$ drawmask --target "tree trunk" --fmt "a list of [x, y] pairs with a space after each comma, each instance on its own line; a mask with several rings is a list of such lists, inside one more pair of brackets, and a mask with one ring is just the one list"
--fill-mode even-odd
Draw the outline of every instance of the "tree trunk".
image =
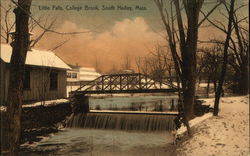
[[209, 94], [210, 86], [210, 76], [208, 76], [207, 86], [206, 90], [207, 98], [209, 98]]
[[188, 121], [194, 118], [194, 105], [195, 89], [195, 84], [196, 80], [193, 79], [192, 81], [194, 82], [189, 82], [189, 86], [187, 88], [185, 92], [183, 92], [183, 96], [184, 108], [184, 114], [186, 118]]
[[217, 81], [215, 80], [213, 80], [213, 83], [214, 87], [213, 85], [214, 89], [214, 93], [216, 93], [217, 87]]
[[[219, 81], [218, 87], [216, 91], [215, 97], [214, 110], [213, 115], [216, 116], [218, 115], [219, 109], [219, 103], [222, 91], [223, 91], [223, 88], [222, 88], [224, 81], [226, 73], [228, 58], [228, 50], [230, 38], [232, 30], [232, 26], [234, 11], [234, 4], [235, 0], [231, 0], [230, 3], [230, 9], [229, 16], [228, 27], [227, 31], [228, 30], [225, 42], [224, 49], [224, 53], [223, 60], [222, 69]], [[225, 5], [227, 5], [226, 3]]]
[[248, 66], [247, 64], [243, 69], [241, 69], [239, 81], [239, 94], [243, 95], [247, 95], [249, 92], [249, 73], [247, 65]]
[[185, 115], [187, 120], [191, 120], [194, 116], [194, 109], [193, 111], [194, 105], [195, 90], [197, 75], [197, 67], [196, 54], [197, 48], [198, 32], [198, 28], [199, 12], [202, 5], [201, 1], [196, 2], [192, 1], [188, 1], [186, 6], [188, 22], [187, 38], [186, 39], [185, 49], [182, 49], [183, 60], [183, 64], [182, 68], [183, 72], [183, 76], [182, 78], [184, 83], [183, 88], [183, 95]]
[[26, 55], [29, 48], [29, 30], [28, 26], [29, 16], [30, 8], [31, 4], [31, 0], [18, 0], [18, 7], [14, 11], [16, 18], [16, 30], [14, 40], [12, 46], [13, 46], [11, 59], [10, 64], [9, 87], [8, 93], [7, 108], [7, 136], [6, 142], [7, 144], [7, 151], [10, 152], [10, 155], [18, 155], [20, 137], [21, 129], [21, 120], [22, 102], [23, 96], [22, 98], [23, 88], [24, 66], [25, 65]]
[[[184, 110], [184, 123], [187, 128], [189, 136], [191, 134], [189, 122], [194, 116], [194, 109], [193, 111], [194, 106], [195, 88], [197, 75], [196, 58], [197, 45], [198, 35], [198, 29], [199, 25], [198, 23], [200, 10], [203, 4], [203, 0], [189, 1], [183, 1], [184, 6], [187, 17], [186, 22], [187, 20], [187, 33], [185, 34], [183, 22], [181, 12], [181, 8], [178, 0], [173, 0], [175, 7], [176, 13], [176, 17], [178, 27], [179, 39], [179, 46], [181, 54], [181, 58], [177, 53], [176, 44], [175, 38], [173, 34], [175, 30], [174, 27], [174, 22], [170, 23], [167, 19], [164, 14], [165, 11], [163, 5], [164, 7], [163, 1], [159, 0], [155, 0], [156, 4], [158, 7], [160, 12], [161, 18], [166, 29], [167, 34], [168, 38], [168, 43], [170, 48], [177, 73], [181, 80], [183, 96], [183, 100]], [[170, 24], [172, 24], [172, 29], [170, 28]], [[168, 17], [168, 13], [167, 14]]]

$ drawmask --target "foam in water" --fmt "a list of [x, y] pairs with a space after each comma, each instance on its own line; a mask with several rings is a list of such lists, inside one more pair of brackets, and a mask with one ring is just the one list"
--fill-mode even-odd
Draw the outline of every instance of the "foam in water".
[[74, 128], [84, 128], [105, 129], [111, 129], [133, 131], [133, 130], [138, 131], [170, 131], [175, 130], [175, 125], [174, 121], [175, 117], [174, 115], [156, 115], [134, 114], [119, 114], [97, 113], [89, 113], [85, 114], [81, 113], [76, 113], [78, 114], [72, 114], [67, 124], [67, 127]]

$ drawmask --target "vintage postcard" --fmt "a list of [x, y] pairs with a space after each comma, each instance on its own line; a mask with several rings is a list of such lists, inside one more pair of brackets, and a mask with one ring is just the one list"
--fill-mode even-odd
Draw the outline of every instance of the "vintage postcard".
[[224, 155], [232, 156], [239, 155], [245, 156], [249, 155], [249, 12], [248, 8], [249, 2], [245, 0], [67, 0], [1, 0], [1, 34], [0, 69], [1, 155], [40, 156], [44, 155], [111, 156], [193, 156]]

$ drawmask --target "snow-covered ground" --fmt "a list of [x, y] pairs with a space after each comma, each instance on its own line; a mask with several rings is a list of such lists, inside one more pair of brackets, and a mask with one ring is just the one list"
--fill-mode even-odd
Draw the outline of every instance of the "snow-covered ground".
[[[245, 96], [241, 96], [239, 97], [226, 97], [221, 99], [219, 116], [215, 117], [211, 116], [207, 119], [199, 123], [194, 126], [194, 134], [192, 138], [188, 140], [181, 143], [177, 150], [178, 155], [183, 156], [236, 156], [245, 156], [249, 155], [249, 97]], [[213, 106], [213, 99], [206, 99], [206, 102]], [[192, 122], [199, 120], [199, 117]]]
[[[57, 99], [53, 100], [45, 101], [44, 106], [55, 105], [61, 103], [65, 103], [70, 101], [67, 99]], [[43, 104], [40, 102], [36, 102], [29, 104], [25, 104], [22, 106], [23, 108], [30, 107], [35, 107], [40, 106]], [[6, 106], [0, 106], [0, 111], [6, 111]]]
[[[55, 105], [61, 103], [65, 103], [70, 101], [67, 99], [57, 99], [53, 100], [45, 101], [44, 106]], [[22, 106], [23, 108], [28, 107], [33, 107], [40, 106], [43, 104], [40, 102], [33, 102], [35, 103], [27, 104], [26, 104]]]

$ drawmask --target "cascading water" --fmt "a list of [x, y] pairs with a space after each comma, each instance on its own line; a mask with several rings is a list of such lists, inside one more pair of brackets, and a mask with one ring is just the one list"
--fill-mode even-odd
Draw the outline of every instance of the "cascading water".
[[174, 115], [159, 115], [137, 114], [123, 114], [101, 113], [89, 113], [85, 114], [81, 113], [76, 113], [78, 114], [72, 114], [70, 118], [67, 123], [67, 127], [74, 128], [84, 128], [105, 129], [114, 129], [118, 130], [139, 131], [170, 131], [175, 130], [175, 124], [174, 119], [177, 117]]

